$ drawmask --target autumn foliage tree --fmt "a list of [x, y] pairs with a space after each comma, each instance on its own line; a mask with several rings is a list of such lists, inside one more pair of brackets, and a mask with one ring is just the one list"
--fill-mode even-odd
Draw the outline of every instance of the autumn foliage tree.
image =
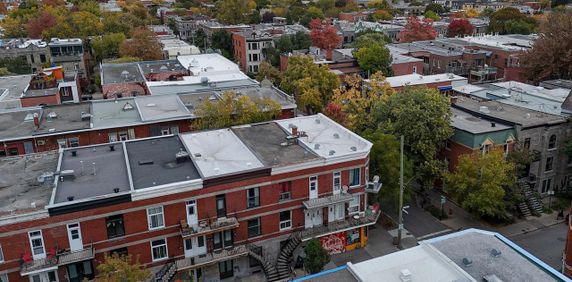
[[466, 35], [471, 35], [473, 32], [473, 27], [469, 20], [465, 18], [454, 18], [450, 23], [447, 32], [447, 37], [462, 37]]
[[547, 21], [542, 27], [538, 38], [534, 42], [531, 49], [526, 52], [521, 58], [521, 61], [524, 66], [526, 78], [536, 83], [537, 82], [548, 79], [572, 79], [572, 11], [568, 11], [564, 13], [551, 13]]
[[432, 40], [436, 38], [437, 34], [436, 30], [433, 27], [433, 22], [431, 19], [425, 18], [422, 20], [415, 16], [408, 17], [407, 23], [403, 30], [399, 34], [399, 42], [410, 42], [426, 40]]
[[119, 48], [119, 53], [121, 57], [136, 57], [142, 60], [158, 60], [162, 58], [161, 44], [156, 38], [153, 32], [145, 28], [139, 28], [134, 30], [131, 38], [122, 42]]
[[133, 262], [130, 256], [120, 256], [115, 253], [111, 256], [105, 256], [104, 262], [99, 264], [97, 267], [98, 274], [96, 281], [106, 282], [129, 281], [144, 281], [151, 275], [148, 271], [144, 269], [138, 261]]
[[342, 37], [337, 34], [337, 29], [332, 25], [330, 21], [323, 21], [319, 19], [313, 19], [310, 23], [312, 44], [315, 46], [325, 50], [329, 53], [335, 48], [339, 46], [342, 41]]

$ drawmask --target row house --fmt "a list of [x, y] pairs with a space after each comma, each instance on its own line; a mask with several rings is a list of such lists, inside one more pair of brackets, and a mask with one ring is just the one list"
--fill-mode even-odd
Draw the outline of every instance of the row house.
[[43, 68], [47, 64], [49, 64], [50, 56], [48, 45], [46, 42], [39, 39], [24, 39], [7, 39], [0, 42], [0, 58], [21, 58], [30, 65], [32, 74]]
[[77, 72], [71, 71], [65, 73], [63, 67], [59, 66], [57, 67], [45, 68], [40, 72], [32, 76], [28, 85], [23, 91], [20, 97], [20, 103], [22, 107], [30, 107], [42, 105], [56, 105], [68, 103], [79, 103], [82, 99], [81, 92], [80, 79]]
[[132, 255], [153, 274], [148, 281], [163, 281], [184, 277], [199, 281], [225, 281], [263, 275], [270, 281], [288, 278], [293, 260], [308, 240], [317, 238], [330, 253], [339, 253], [362, 247], [368, 242], [368, 226], [375, 224], [380, 213], [378, 204], [369, 205], [368, 193], [378, 193], [381, 183], [368, 183], [368, 166], [371, 143], [322, 115], [309, 116], [216, 130], [110, 143], [106, 144], [63, 149], [58, 152], [15, 158], [9, 161], [0, 160], [0, 167], [8, 193], [0, 201], [0, 278], [4, 281], [80, 281], [97, 277], [97, 267], [109, 254]]
[[400, 90], [406, 87], [413, 86], [422, 86], [439, 90], [442, 94], [451, 94], [455, 87], [461, 87], [467, 85], [468, 83], [466, 78], [450, 73], [431, 75], [424, 75], [413, 73], [404, 75], [388, 77], [387, 76], [386, 81], [394, 90]]

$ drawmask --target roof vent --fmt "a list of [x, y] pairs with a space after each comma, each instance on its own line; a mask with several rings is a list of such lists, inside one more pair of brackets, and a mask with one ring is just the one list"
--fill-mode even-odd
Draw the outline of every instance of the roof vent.
[[335, 151], [334, 150], [330, 150], [329, 152], [329, 156], [333, 156], [335, 153]]
[[55, 112], [51, 112], [47, 114], [48, 118], [52, 119], [56, 119], [58, 116]]
[[180, 151], [176, 153], [176, 162], [179, 163], [183, 163], [188, 159], [189, 155], [189, 153], [181, 149]]
[[473, 263], [473, 262], [470, 258], [466, 257], [462, 259], [462, 262], [465, 267], [470, 267]]
[[334, 139], [339, 139], [340, 137], [338, 133], [334, 133], [333, 135]]
[[320, 124], [321, 120], [320, 122], [320, 119], [316, 118], [315, 121], [316, 124]]
[[72, 196], [68, 196], [67, 199], [69, 201], [73, 201], [74, 199], [74, 197]]
[[479, 109], [480, 112], [485, 113], [489, 113], [489, 108], [486, 106], [480, 106]]
[[132, 105], [128, 102], [126, 102], [122, 108], [123, 111], [129, 111], [134, 109], [133, 105]]
[[154, 164], [154, 161], [152, 160], [141, 160], [137, 163], [140, 165], [150, 165]]
[[154, 103], [149, 103], [145, 105], [148, 107], [156, 107], [156, 104]]
[[215, 167], [214, 170], [215, 174], [218, 174], [220, 171], [221, 170], [217, 167]]
[[494, 248], [491, 251], [491, 256], [496, 257], [494, 258], [499, 257], [500, 257], [502, 253], [502, 252]]
[[196, 158], [200, 158], [202, 155], [199, 153], [195, 153], [194, 156]]
[[496, 127], [496, 123], [495, 122], [491, 122], [491, 127]]
[[399, 275], [400, 280], [404, 282], [408, 282], [412, 281], [412, 276], [411, 272], [408, 269], [404, 269], [400, 271], [400, 277]]
[[352, 146], [349, 148], [353, 151], [357, 151], [357, 147], [356, 146]]
[[90, 119], [92, 115], [89, 113], [83, 112], [82, 111], [80, 116], [82, 121], [88, 120]]
[[113, 189], [114, 194], [115, 193], [118, 193], [120, 190], [121, 189], [117, 187]]
[[320, 146], [320, 144], [315, 144], [314, 147], [315, 150], [319, 150]]

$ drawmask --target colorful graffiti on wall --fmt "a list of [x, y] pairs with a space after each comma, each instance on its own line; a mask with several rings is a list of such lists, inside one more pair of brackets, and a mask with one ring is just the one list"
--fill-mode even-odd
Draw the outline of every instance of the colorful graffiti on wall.
[[346, 235], [345, 237], [346, 232], [341, 232], [339, 233], [333, 234], [325, 236], [320, 238], [320, 242], [324, 249], [330, 254], [336, 254], [345, 252], [346, 242]]

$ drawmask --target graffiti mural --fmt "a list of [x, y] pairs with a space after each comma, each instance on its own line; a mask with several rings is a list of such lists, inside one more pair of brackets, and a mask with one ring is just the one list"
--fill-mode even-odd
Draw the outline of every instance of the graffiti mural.
[[335, 254], [342, 253], [345, 251], [346, 243], [346, 239], [345, 232], [341, 232], [339, 233], [333, 234], [322, 237], [320, 237], [320, 242], [324, 249], [330, 254]]

